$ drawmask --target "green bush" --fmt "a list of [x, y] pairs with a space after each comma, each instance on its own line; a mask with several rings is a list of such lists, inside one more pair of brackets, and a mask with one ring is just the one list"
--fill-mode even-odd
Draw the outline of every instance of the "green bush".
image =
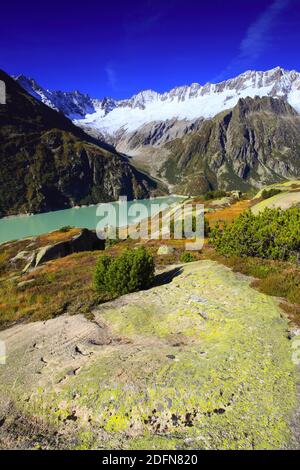
[[278, 209], [266, 209], [258, 215], [254, 215], [250, 210], [242, 214], [229, 225], [224, 225], [223, 230], [216, 226], [211, 233], [211, 241], [219, 253], [226, 255], [249, 256], [270, 259], [278, 259], [285, 260], [294, 258], [300, 250], [300, 208], [291, 208], [285, 211]]
[[152, 284], [154, 280], [154, 269], [155, 271], [154, 261], [152, 255], [147, 252], [144, 247], [142, 247], [135, 250], [125, 250], [122, 254], [117, 257], [110, 257], [106, 255], [100, 257], [97, 264], [94, 276], [94, 283], [96, 290], [109, 292], [114, 295], [122, 295], [140, 290], [149, 288]]
[[267, 189], [263, 190], [261, 196], [264, 200], [272, 197], [282, 192], [280, 189], [272, 188], [268, 190]]
[[220, 190], [211, 190], [213, 191], [208, 191], [205, 195], [205, 200], [219, 199], [227, 196], [227, 195], [226, 191]]
[[64, 226], [60, 228], [59, 231], [59, 232], [64, 233], [66, 233], [72, 230], [74, 227], [70, 226]]
[[180, 259], [181, 262], [186, 263], [193, 262], [197, 260], [196, 256], [193, 254], [189, 252], [185, 252], [181, 254]]

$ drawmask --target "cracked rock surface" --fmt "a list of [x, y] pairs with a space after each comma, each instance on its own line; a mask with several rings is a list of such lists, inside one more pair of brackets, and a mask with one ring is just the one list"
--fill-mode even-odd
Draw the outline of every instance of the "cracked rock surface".
[[287, 332], [287, 321], [281, 314], [276, 300], [249, 288], [249, 280], [212, 261], [201, 261], [185, 265], [169, 283], [157, 286], [147, 291], [131, 294], [101, 306], [94, 311], [94, 321], [89, 321], [82, 316], [63, 316], [48, 321], [16, 326], [0, 333], [0, 339], [7, 343], [7, 364], [0, 367], [0, 446], [13, 448], [178, 449], [274, 449], [299, 447], [297, 440], [297, 372], [292, 361], [292, 347]]

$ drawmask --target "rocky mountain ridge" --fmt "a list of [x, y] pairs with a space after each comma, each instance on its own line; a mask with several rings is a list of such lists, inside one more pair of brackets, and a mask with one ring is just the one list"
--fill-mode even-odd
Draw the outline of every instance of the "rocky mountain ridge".
[[[175, 88], [169, 92], [160, 94], [150, 90], [141, 92], [130, 99], [118, 101], [111, 99], [97, 100], [83, 99], [88, 107], [93, 106], [93, 112], [73, 121], [95, 138], [101, 139], [116, 147], [118, 151], [131, 157], [131, 161], [135, 166], [168, 184], [171, 191], [189, 194], [197, 194], [216, 188], [247, 190], [287, 178], [299, 177], [300, 130], [299, 125], [300, 97], [300, 73], [277, 68], [265, 72], [249, 71], [235, 78], [216, 84], [207, 84], [203, 86], [196, 83], [189, 86]], [[77, 104], [81, 106], [82, 101], [77, 101], [71, 93]], [[82, 106], [78, 112], [84, 113]]]
[[284, 99], [267, 97], [251, 99], [253, 98], [240, 99], [234, 108], [221, 113], [211, 120], [205, 120], [198, 130], [183, 138], [176, 139], [162, 146], [159, 150], [165, 157], [160, 169], [161, 175], [178, 189], [189, 194], [200, 194], [212, 189], [220, 188], [228, 190], [239, 189], [246, 191], [251, 188], [258, 187], [278, 181], [300, 177], [300, 116]]
[[170, 120], [183, 120], [192, 121], [198, 119], [208, 119], [213, 117], [223, 110], [233, 108], [241, 98], [260, 96], [282, 97], [300, 113], [300, 74], [296, 71], [288, 71], [276, 66], [276, 68], [268, 71], [248, 71], [234, 78], [216, 84], [208, 83], [203, 86], [197, 83], [186, 86], [180, 86], [161, 94], [151, 90], [145, 90], [128, 99], [122, 100], [116, 100], [112, 98], [94, 99], [77, 91], [73, 92], [50, 91], [42, 88], [32, 79], [28, 79], [23, 76], [16, 77], [16, 81], [31, 94], [52, 108], [62, 112], [81, 126], [98, 132], [107, 137], [114, 138], [114, 143], [118, 144], [118, 135], [135, 131], [145, 125], [154, 122], [164, 122]]

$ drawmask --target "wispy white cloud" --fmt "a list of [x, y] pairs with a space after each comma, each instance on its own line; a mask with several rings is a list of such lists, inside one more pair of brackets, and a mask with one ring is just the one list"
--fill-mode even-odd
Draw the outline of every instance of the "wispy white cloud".
[[117, 79], [117, 75], [114, 67], [112, 63], [108, 63], [105, 68], [105, 72], [107, 76], [107, 80], [109, 85], [112, 89], [114, 91], [118, 90], [117, 89], [117, 84], [118, 80]]
[[265, 34], [269, 35], [274, 22], [283, 10], [287, 7], [291, 0], [275, 0], [261, 15], [249, 28], [244, 39], [242, 41], [240, 47], [240, 60], [255, 60], [261, 55], [265, 48], [266, 42], [270, 38]]
[[282, 12], [287, 8], [291, 1], [292, 0], [274, 0], [249, 27], [239, 46], [239, 53], [228, 66], [218, 77], [215, 77], [215, 80], [219, 81], [227, 78], [229, 73], [236, 71], [236, 69], [248, 68], [253, 66], [257, 60], [265, 51], [272, 39], [272, 32], [274, 24]]

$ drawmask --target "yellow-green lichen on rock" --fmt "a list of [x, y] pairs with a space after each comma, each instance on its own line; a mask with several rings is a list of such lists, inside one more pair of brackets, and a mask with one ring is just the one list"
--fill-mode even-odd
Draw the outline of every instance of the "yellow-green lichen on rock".
[[[296, 406], [296, 373], [289, 341], [287, 337], [287, 322], [282, 316], [275, 300], [250, 288], [249, 280], [211, 261], [189, 263], [172, 282], [143, 292], [129, 295], [102, 306], [96, 311], [93, 327], [99, 328], [107, 340], [90, 342], [86, 331], [78, 341], [85, 344], [79, 348], [80, 354], [61, 357], [59, 361], [52, 361], [50, 351], [46, 360], [47, 364], [26, 389], [27, 402], [22, 397], [25, 392], [20, 384], [6, 391], [25, 415], [42, 416], [62, 433], [73, 433], [77, 448], [170, 449], [278, 449], [291, 445], [290, 419]], [[46, 323], [66, 320], [62, 317]], [[1, 393], [6, 388], [1, 379]], [[37, 392], [37, 385], [43, 389], [42, 393]]]

